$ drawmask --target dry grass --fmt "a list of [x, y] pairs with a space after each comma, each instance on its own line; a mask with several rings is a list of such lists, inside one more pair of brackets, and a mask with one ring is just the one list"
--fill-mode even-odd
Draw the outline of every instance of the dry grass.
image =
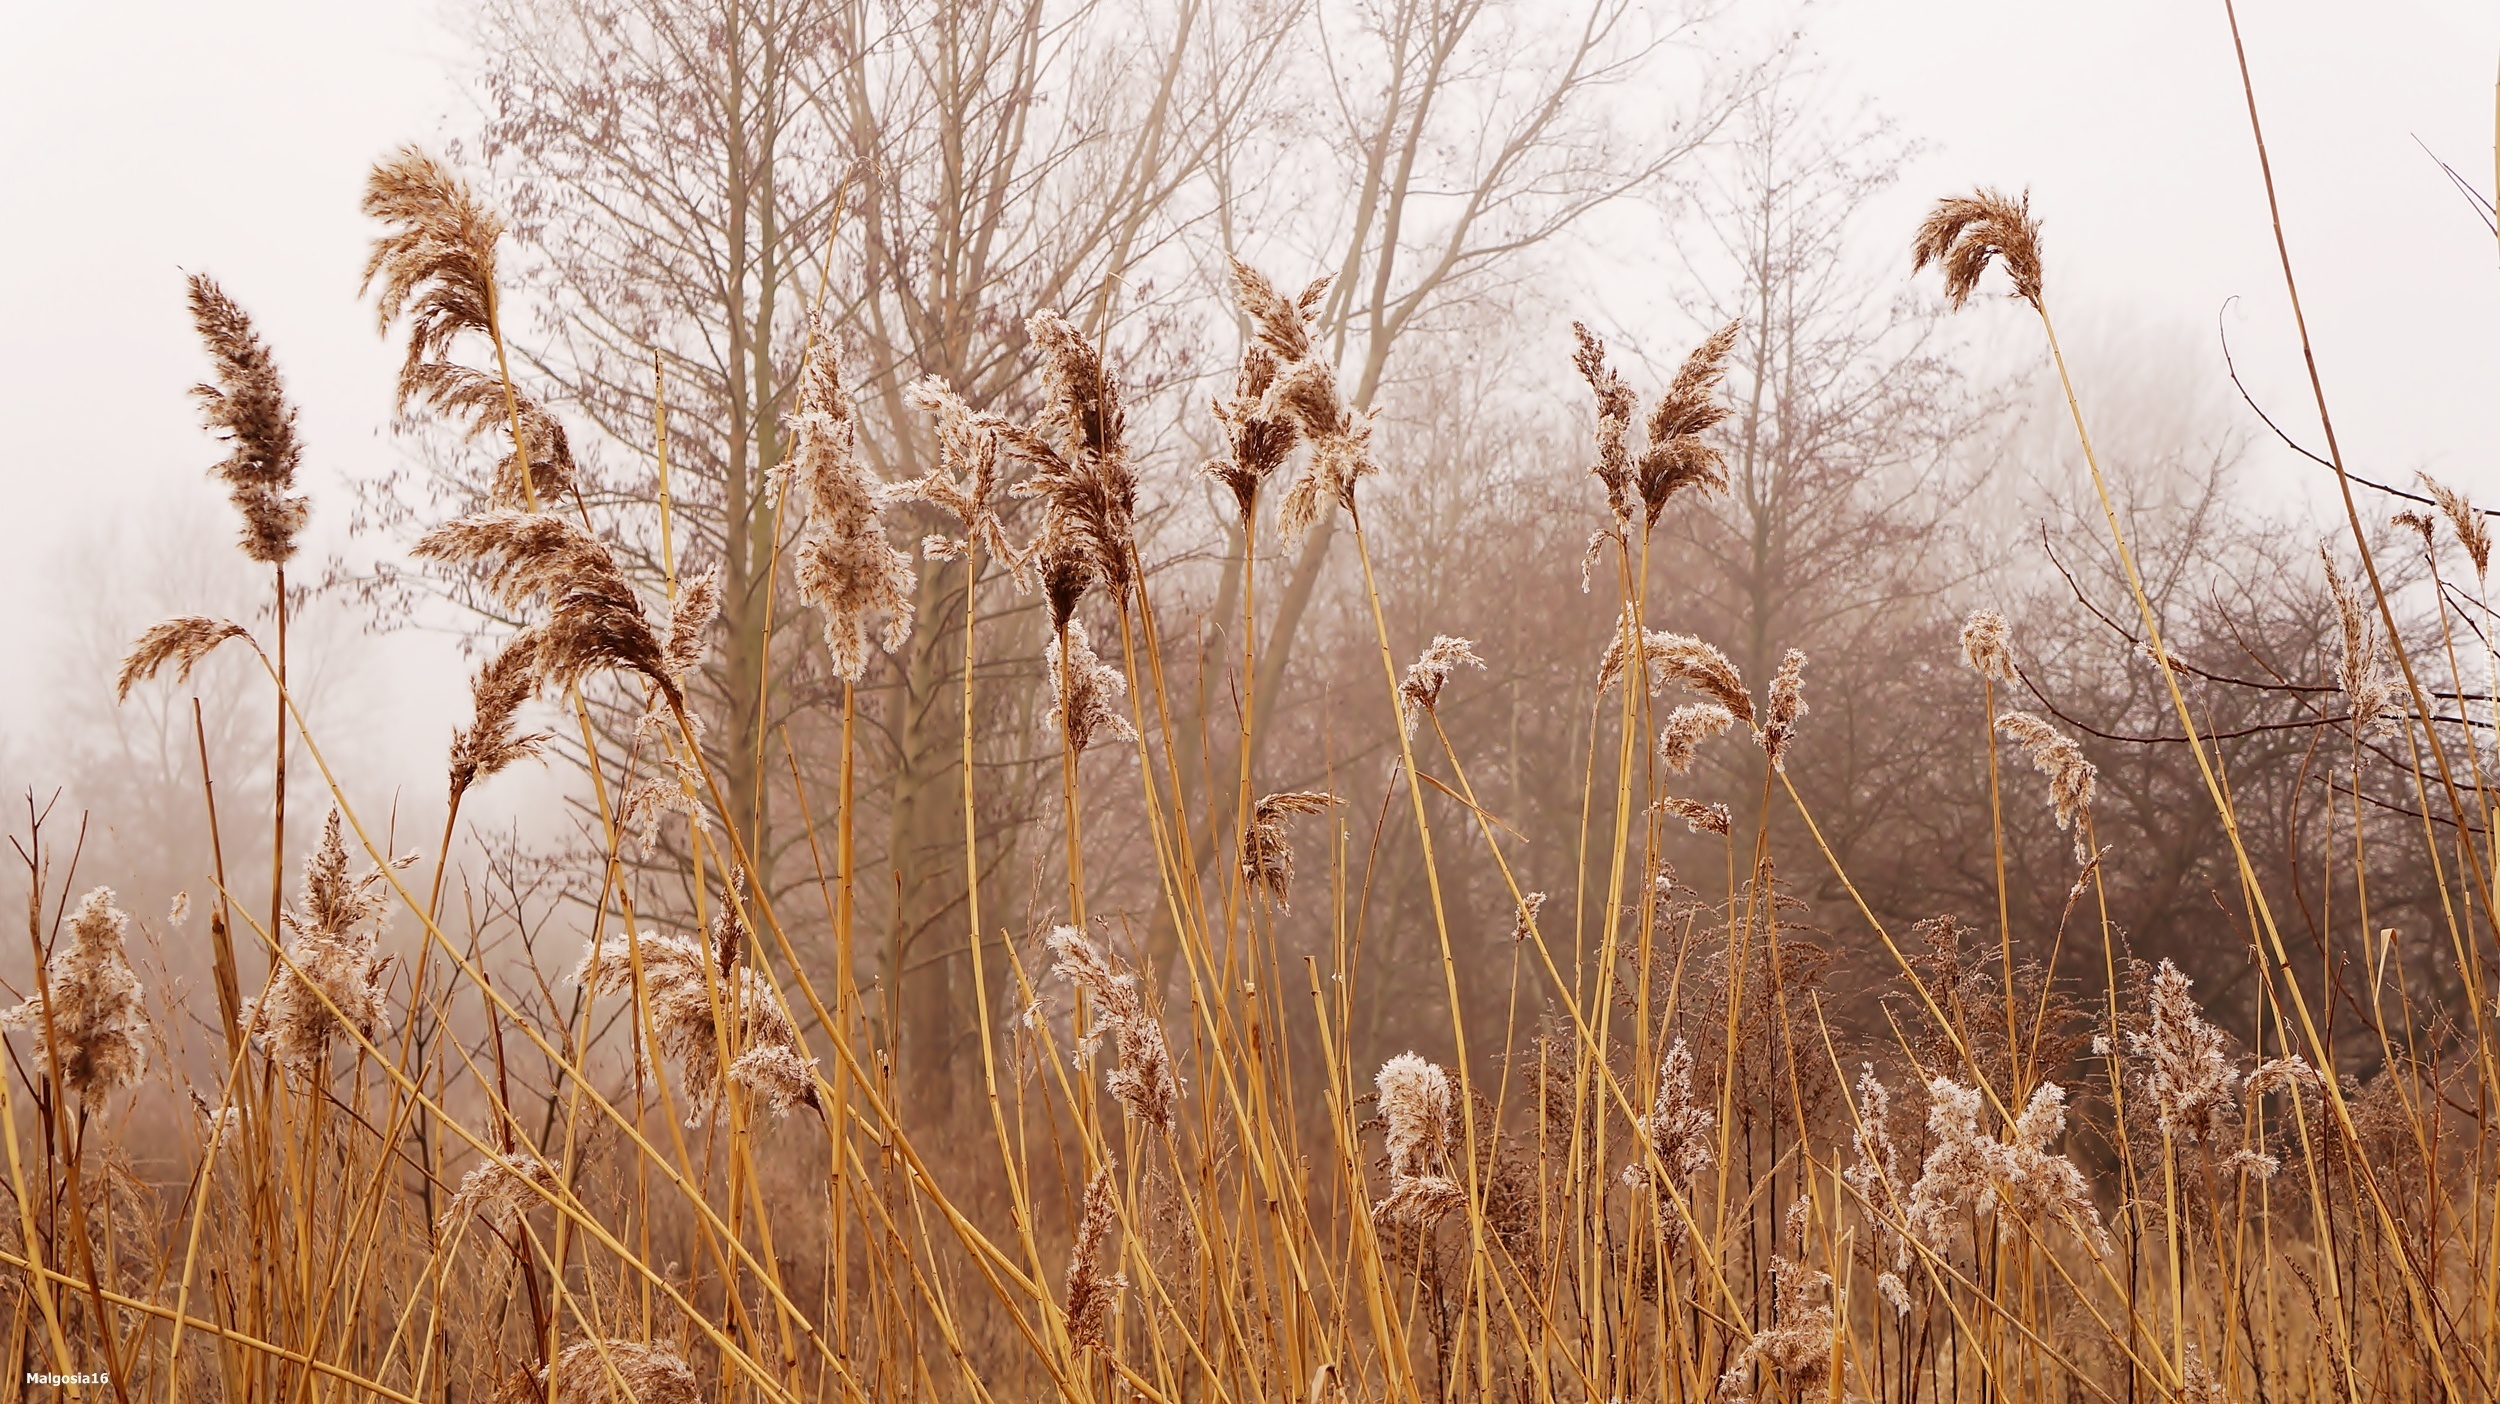
[[[625, 754], [602, 754], [583, 720], [602, 830], [579, 959], [491, 970], [440, 910], [450, 831], [420, 900], [360, 797], [342, 793], [291, 907], [264, 917], [217, 893], [211, 926], [266, 977], [251, 998], [222, 997], [210, 1057], [163, 1056], [204, 1016], [132, 973], [109, 892], [90, 892], [61, 944], [46, 936], [42, 832], [27, 839], [38, 992], [4, 1017], [21, 1042], [0, 1098], [12, 1211], [0, 1225], [0, 1315], [24, 1370], [110, 1373], [83, 1398], [696, 1400], [1829, 1400], [2486, 1399], [2500, 1382], [2500, 1266], [2490, 1001], [2478, 980], [2493, 926], [2483, 825], [2462, 846], [2454, 931], [2469, 998], [2426, 1008], [2380, 942], [2368, 1010], [2381, 1055], [2365, 1084], [2337, 1060], [2243, 860], [2238, 918], [2256, 937], [2257, 1019], [2237, 1038], [2211, 1021], [2176, 968], [2133, 966], [2104, 915], [2091, 763], [2050, 721], [1996, 707], [2016, 654], [2001, 616], [1974, 614], [1962, 647], [1992, 731], [2029, 753], [2078, 852], [2066, 923], [1973, 951], [1950, 920], [1897, 934], [1860, 903], [1871, 965], [1793, 923], [1782, 865], [1841, 867], [1781, 762], [1810, 717], [1806, 658], [1792, 650], [1762, 692], [1629, 584], [1589, 698], [1623, 720], [1617, 765], [1589, 771], [1607, 897], [1566, 931], [1514, 877], [1509, 828], [1481, 805], [1439, 715], [1470, 642], [1377, 640], [1452, 1001], [1447, 1045], [1357, 1067], [1348, 1051], [1367, 976], [1342, 926], [1318, 956], [1293, 956], [1275, 934], [1295, 877], [1292, 824], [1335, 813], [1337, 797], [1178, 772], [1117, 376], [1071, 324], [1037, 313], [1036, 422], [978, 414], [938, 384], [911, 392], [939, 421], [944, 467], [897, 490], [862, 461], [829, 325], [814, 336], [794, 473], [811, 511], [795, 571], [846, 680], [911, 628], [911, 565], [878, 514], [902, 490], [948, 507], [964, 527], [928, 556], [1040, 577], [1053, 611], [1047, 683], [1067, 794], [1069, 906], [1042, 941], [989, 945], [975, 905], [963, 931], [982, 993], [979, 1059], [981, 1128], [930, 1128], [904, 1104], [850, 963], [803, 959], [705, 762], [680, 688], [700, 659], [714, 586], [679, 583], [661, 625], [595, 532], [562, 516], [561, 425], [505, 384], [494, 307], [494, 219], [439, 165], [410, 152], [376, 172], [370, 205], [395, 231], [374, 253], [385, 316], [410, 319], [404, 388], [515, 436], [503, 506], [429, 534], [420, 554], [475, 569], [529, 624], [484, 670], [447, 764], [449, 803], [544, 742], [515, 716], [542, 693], [620, 686], [648, 709]], [[1257, 333], [1216, 416], [1228, 457], [1207, 466], [1250, 522], [1297, 444], [1306, 454], [1277, 514], [1288, 535], [1343, 509], [1363, 550], [1364, 482], [1391, 475], [1306, 324], [1324, 283], [1290, 300], [1244, 265], [1235, 290]], [[1634, 583], [1663, 510], [1724, 483], [1708, 435], [1733, 327], [1694, 352], [1632, 443], [1638, 399], [1584, 330], [1577, 365], [1597, 395], [1598, 550]], [[1078, 756], [1108, 742], [1130, 749], [1160, 885], [1162, 939], [1132, 947], [1085, 915]], [[1547, 1001], [1541, 1021], [1485, 1030], [1460, 1020], [1439, 882], [1448, 862], [1498, 873], [1517, 911], [1514, 995]], [[1960, 303], [2000, 264], [2047, 327], [2037, 232], [2023, 203], [1987, 195], [1941, 204], [1916, 244]], [[2337, 581], [2356, 734], [2405, 721], [2411, 667], [2366, 590]], [[638, 918], [621, 873], [625, 835], [685, 812], [700, 927], [675, 934]], [[198, 1106], [174, 1183], [140, 1185], [113, 1128], [138, 1105]], [[292, 463], [291, 421], [270, 375], [264, 402], [216, 399], [241, 463]], [[1741, 720], [1761, 752], [1759, 797], [1668, 793]], [[853, 949], [848, 817], [808, 837], [838, 951]], [[241, 636], [236, 626], [183, 618], [143, 638], [122, 687]], [[1671, 818], [1724, 841], [1728, 882], [1704, 896], [1659, 860]], [[1015, 471], [1047, 508], [1038, 540], [1010, 542], [991, 495]], [[301, 519], [276, 467], [232, 473], [252, 512]], [[2242, 822], [2184, 701], [2178, 710], [2217, 807], [2180, 822]], [[2069, 941], [2098, 951], [2101, 988], [2065, 988], [2042, 974]], [[221, 375], [248, 387], [268, 358], [235, 312]], [[1334, 911], [1364, 897], [1340, 824], [1327, 830]], [[2460, 793], [2435, 740], [2411, 753], [2421, 792]], [[2481, 575], [2480, 516], [2443, 490], [2441, 507]], [[270, 659], [288, 741], [329, 772]], [[1077, 613], [1090, 595], [1123, 646], [1105, 662]], [[468, 336], [495, 341], [492, 376], [449, 361]], [[413, 961], [382, 953], [385, 920], [420, 933]], [[1992, 768], [1989, 805], [2041, 800]], [[1197, 861], [1210, 832], [1235, 859]]]

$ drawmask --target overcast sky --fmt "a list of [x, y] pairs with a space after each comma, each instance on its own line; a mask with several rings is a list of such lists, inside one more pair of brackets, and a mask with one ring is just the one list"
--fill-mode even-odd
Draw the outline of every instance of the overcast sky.
[[[460, 43], [430, 6], [125, 1], [122, 5], [15, 5], [8, 26], [16, 62], [0, 96], [0, 410], [8, 424], [0, 584], [22, 607], [0, 613], [0, 656], [21, 661], [44, 649], [45, 584], [71, 558], [138, 561], [163, 502], [216, 502], [202, 471], [215, 457], [183, 392], [203, 369], [181, 305], [185, 270], [212, 270], [261, 322], [303, 407], [321, 553], [344, 546], [340, 475], [373, 473], [396, 451], [384, 429], [392, 362], [355, 290], [369, 230], [354, 209], [362, 171], [395, 142], [436, 139], [461, 125]], [[2312, 427], [2220, 0], [1833, 0], [1808, 12], [1804, 31], [1837, 87], [1863, 95], [1926, 148], [1900, 192], [1903, 237], [1927, 197], [1983, 183], [2029, 188], [2047, 229], [2051, 299], [2075, 321], [2166, 328], [2207, 350], [2226, 299], [2243, 370], [2289, 426]], [[2386, 0], [2368, 7], [2286, 0], [2245, 7], [2249, 52], [2313, 334], [2347, 454], [2390, 477], [2423, 467], [2500, 500], [2491, 422], [2500, 376], [2500, 255], [2422, 145], [2491, 187], [2500, 5]], [[457, 710], [458, 670], [441, 666], [395, 704], [430, 759]], [[2273, 496], [2311, 493], [2318, 479], [2278, 453], [2261, 460], [2254, 487]], [[28, 688], [0, 689], [0, 728], [27, 726]]]

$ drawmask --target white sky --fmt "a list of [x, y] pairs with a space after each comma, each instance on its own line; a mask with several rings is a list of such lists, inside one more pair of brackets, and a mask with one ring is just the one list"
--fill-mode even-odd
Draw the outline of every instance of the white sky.
[[[257, 316], [300, 402], [315, 466], [317, 554], [345, 546], [339, 474], [374, 472], [396, 451], [384, 429], [392, 362], [355, 290], [369, 230], [354, 208], [362, 171], [395, 142], [438, 139], [467, 109], [450, 71], [461, 45], [426, 6], [130, 0], [113, 6], [20, 4], [6, 20], [15, 61], [0, 104], [0, 412], [10, 431], [0, 462], [0, 588], [21, 607], [0, 613], [0, 658], [25, 661], [49, 645], [39, 617], [63, 556], [139, 552], [144, 521], [165, 501], [217, 502], [202, 472], [216, 458], [183, 391], [202, 370], [180, 297], [185, 269], [211, 270]], [[2232, 333], [2244, 372], [2285, 424], [2312, 431], [2220, 0], [1828, 0], [1804, 24], [1838, 87], [1861, 92], [1927, 148], [1899, 194], [1902, 241], [1926, 198], [1982, 183], [2028, 188], [2047, 226], [2050, 295], [2073, 321], [2163, 328], [2210, 353], [2217, 311], [2237, 294]], [[2490, 188], [2500, 7], [2457, 0], [2383, 0], [2369, 7], [2281, 0], [2247, 5], [2243, 18], [2308, 313], [2346, 450], [2355, 464], [2397, 478], [2420, 466], [2500, 500], [2491, 406], [2500, 403], [2500, 253], [2414, 138]], [[430, 773], [462, 683], [448, 653], [396, 645], [390, 721], [405, 726]], [[2307, 495], [2317, 476], [2274, 453], [2257, 470], [2262, 493]], [[0, 730], [30, 725], [29, 687], [0, 688]]]

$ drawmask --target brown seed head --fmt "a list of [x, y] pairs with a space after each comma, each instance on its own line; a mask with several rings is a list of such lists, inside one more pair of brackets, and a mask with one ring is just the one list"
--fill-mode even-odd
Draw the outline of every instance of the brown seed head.
[[1686, 820], [1690, 831], [1696, 834], [1707, 833], [1725, 837], [1732, 832], [1732, 816], [1724, 803], [1705, 803], [1692, 799], [1669, 795], [1659, 801], [1667, 811]]
[[536, 755], [551, 735], [543, 732], [516, 734], [514, 722], [519, 707], [536, 695], [538, 683], [537, 637], [527, 630], [511, 639], [472, 679], [473, 721], [469, 727], [456, 730], [449, 754], [449, 790], [456, 796], [522, 758]]
[[2013, 282], [2014, 291], [2038, 309], [2042, 306], [2042, 267], [2039, 246], [2039, 226], [2028, 211], [2028, 196], [2012, 197], [1984, 188], [1971, 196], [1942, 199], [1918, 228], [1913, 247], [1915, 273], [1933, 261], [1943, 269], [1948, 296], [1956, 310], [1965, 304], [1991, 260], [2001, 262]]
[[1652, 408], [1647, 424], [1649, 443], [1637, 460], [1636, 476], [1647, 525], [1653, 527], [1673, 494], [1691, 486], [1706, 495], [1727, 490], [1722, 452], [1701, 437], [1726, 419], [1731, 411], [1716, 396], [1740, 325], [1733, 321], [1710, 336], [1688, 356], [1670, 386]]
[[296, 539], [308, 518], [308, 499], [291, 493], [301, 456], [295, 409], [287, 402], [275, 362], [244, 311], [206, 274], [193, 274], [189, 280], [189, 301], [194, 323], [214, 363], [214, 380], [194, 387], [207, 428], [230, 446], [229, 456], [210, 471], [224, 483], [243, 520], [242, 545], [249, 558], [280, 565], [296, 554]]
[[136, 641], [120, 667], [116, 683], [117, 699], [125, 700], [132, 687], [155, 676], [168, 662], [177, 665], [177, 682], [186, 680], [195, 666], [222, 642], [237, 637], [248, 637], [246, 629], [234, 622], [193, 615], [174, 617], [150, 628]]
[[1660, 761], [1672, 775], [1682, 775], [1688, 771], [1696, 758], [1699, 744], [1729, 731], [1737, 719], [1727, 708], [1714, 703], [1690, 703], [1677, 706], [1662, 727], [1658, 743]]
[[1464, 665], [1486, 667], [1484, 660], [1474, 653], [1471, 640], [1438, 634], [1434, 641], [1407, 671], [1399, 689], [1401, 720], [1411, 736], [1420, 715], [1437, 711], [1438, 698], [1457, 667]]
[[1785, 652], [1780, 668], [1768, 690], [1765, 721], [1755, 734], [1773, 770], [1784, 771], [1785, 752], [1796, 736], [1797, 723], [1809, 709], [1802, 695], [1802, 669], [1807, 659], [1800, 650], [1790, 649]]
[[2337, 680], [2346, 697], [2357, 736], [2364, 737], [2386, 733], [2402, 715], [2402, 687], [2389, 672], [2387, 654], [2376, 611], [2364, 604], [2322, 543], [2320, 552], [2337, 618], [2341, 647]]
[[1120, 1295], [1127, 1285], [1124, 1274], [1108, 1270], [1107, 1249], [1110, 1232], [1117, 1221], [1117, 1198], [1112, 1166], [1107, 1162], [1089, 1178], [1077, 1219], [1066, 1286], [1066, 1311], [1071, 1344], [1080, 1351], [1100, 1351], [1108, 1348], [1110, 1323]]
[[567, 687], [606, 667], [624, 668], [644, 675], [670, 700], [682, 697], [664, 645], [607, 545], [585, 530], [556, 515], [497, 509], [444, 523], [422, 537], [413, 552], [420, 557], [471, 567], [484, 585], [513, 608], [543, 597], [550, 616], [536, 630], [535, 657], [541, 681]]
[[526, 479], [517, 452], [507, 451], [495, 464], [489, 495], [492, 506], [523, 509], [533, 493], [543, 506], [573, 493], [580, 476], [563, 423], [541, 403], [514, 385], [509, 404], [502, 376], [448, 361], [430, 361], [403, 369], [400, 381], [402, 405], [413, 402], [462, 425], [468, 439], [508, 432], [516, 412], [531, 456]]
[[[568, 977], [607, 996], [633, 992], [636, 955], [657, 1051], [678, 1061], [689, 1099], [688, 1126], [700, 1126], [715, 1112], [731, 1084], [744, 1088], [779, 1117], [800, 1104], [822, 1112], [814, 1061], [799, 1050], [797, 1031], [767, 978], [743, 961], [724, 969], [720, 957], [735, 953], [736, 918], [732, 914], [729, 927], [705, 941], [655, 934], [608, 935], [590, 947]], [[720, 1056], [724, 1042], [734, 1055], [724, 1069]]]
[[1105, 730], [1123, 743], [1137, 740], [1135, 730], [1117, 706], [1127, 693], [1127, 682], [1119, 671], [1101, 662], [1093, 651], [1082, 619], [1071, 619], [1045, 646], [1045, 665], [1053, 702], [1043, 721], [1060, 732], [1067, 749], [1080, 754], [1088, 748], [1097, 733]]
[[2416, 474], [2424, 489], [2434, 500], [2474, 565], [2479, 579], [2487, 575], [2492, 545], [2487, 519], [2464, 495], [2433, 480], [2426, 474]]
[[1279, 910], [1289, 910], [1289, 895], [1294, 872], [1294, 858], [1284, 821], [1290, 815], [1320, 813], [1340, 802], [1335, 796], [1322, 792], [1279, 792], [1263, 797], [1256, 802], [1242, 841], [1240, 868], [1246, 887]]
[[2011, 682], [2015, 675], [2010, 643], [2010, 630], [2003, 614], [1991, 609], [1979, 609], [1970, 614], [1960, 634], [1961, 653], [1964, 664], [1993, 682]]
[[1605, 362], [1605, 345], [1582, 323], [1574, 321], [1573, 330], [1577, 343], [1573, 364], [1587, 382], [1595, 398], [1597, 462], [1589, 470], [1605, 487], [1610, 508], [1618, 520], [1629, 522], [1633, 466], [1627, 440], [1638, 401], [1625, 380]]
[[2082, 829], [2075, 821], [2089, 810], [2097, 783], [2097, 769], [2084, 755], [2079, 745], [2055, 730], [2050, 724], [2030, 712], [2015, 711], [2002, 714], [1996, 719], [1996, 731], [2026, 749], [2036, 769], [2050, 780], [2051, 795], [2060, 829], [2074, 828], [2078, 859], [2088, 857]]
[[408, 339], [400, 386], [402, 404], [422, 391], [419, 366], [446, 358], [449, 348], [463, 332], [490, 333], [494, 323], [496, 246], [504, 224], [479, 204], [469, 186], [430, 155], [410, 145], [376, 165], [369, 174], [362, 203], [363, 212], [387, 227], [375, 241], [364, 272], [364, 288], [375, 289], [379, 324], [385, 330], [404, 317]]
[[137, 1083], [145, 1071], [153, 1028], [145, 1010], [142, 987], [126, 956], [127, 916], [113, 905], [113, 891], [100, 885], [86, 893], [72, 918], [70, 937], [46, 962], [42, 984], [26, 1001], [0, 1012], [0, 1026], [32, 1030], [39, 1067], [84, 1108], [97, 1111], [112, 1092]]
[[[841, 382], [840, 354], [830, 325], [818, 315], [801, 385], [798, 412], [788, 421], [797, 438], [794, 454], [797, 477], [808, 501], [808, 524], [797, 549], [796, 576], [801, 598], [820, 609], [833, 670], [847, 681], [857, 683], [867, 672], [870, 619], [884, 616], [877, 643], [889, 654], [902, 646], [913, 628], [915, 575], [909, 555], [888, 543], [880, 510], [886, 495], [857, 450], [857, 418]], [[986, 513], [987, 477], [973, 486], [978, 499], [968, 503], [970, 523], [980, 523]], [[933, 499], [940, 483], [925, 481], [903, 491]], [[948, 403], [923, 383], [922, 403]], [[958, 485], [935, 470], [930, 477], [961, 494]], [[941, 428], [942, 458], [949, 439]]]

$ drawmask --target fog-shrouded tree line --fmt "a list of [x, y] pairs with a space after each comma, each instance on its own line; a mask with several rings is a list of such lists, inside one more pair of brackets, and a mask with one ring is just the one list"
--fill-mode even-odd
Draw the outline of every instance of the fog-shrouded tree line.
[[[1711, 331], [1734, 328], [1716, 445], [1727, 483], [1663, 518], [1644, 560], [1657, 615], [1719, 646], [1757, 688], [1799, 648], [1812, 712], [1787, 766], [1871, 909], [1899, 927], [1946, 916], [2077, 978], [2102, 957], [2073, 924], [2074, 849], [2019, 748], [1991, 740], [1989, 708], [2035, 710], [2076, 734], [2096, 766], [2109, 914], [2136, 954], [2177, 958], [2228, 1011], [2249, 940], [2229, 851], [2193, 769], [2034, 363], [1989, 370], [1909, 274], [1905, 235], [1872, 219], [1910, 151], [1877, 117], [1828, 95], [1799, 42], [1703, 4], [1251, 3], [484, 0], [474, 24], [476, 117], [449, 152], [509, 219], [515, 379], [569, 427], [581, 507], [649, 598], [716, 569], [721, 609], [690, 699], [755, 870], [812, 960], [835, 959], [822, 887], [848, 714], [856, 729], [857, 969], [922, 1118], [963, 1112], [966, 1057], [1021, 1001], [995, 974], [977, 1008], [965, 923], [977, 892], [985, 942], [1041, 966], [1040, 934], [1067, 918], [1059, 746], [1046, 719], [1048, 606], [1007, 571], [923, 559], [922, 540], [957, 529], [927, 501], [888, 507], [890, 541], [914, 556], [909, 630], [852, 685], [833, 672], [795, 571], [805, 494], [784, 474], [808, 358], [837, 361], [872, 468], [898, 486], [938, 467], [938, 430], [911, 387], [934, 375], [980, 410], [1026, 421], [1041, 408], [1029, 316], [1055, 311], [1102, 352], [1122, 384], [1171, 721], [1154, 764], [1187, 787], [1191, 858], [1206, 875], [1231, 862], [1241, 794], [1321, 790], [1342, 801], [1306, 824], [1303, 870], [1267, 938], [1288, 950], [1359, 948], [1370, 1057], [1446, 1034], [1425, 867], [1409, 825], [1362, 579], [1335, 512], [1292, 534], [1206, 476], [1247, 323], [1233, 311], [1232, 260], [1317, 293], [1313, 326], [1383, 464], [1372, 561], [1394, 638], [1467, 637], [1486, 666], [1460, 672], [1438, 712], [1486, 817], [1521, 842], [1519, 869], [1583, 959], [1625, 890], [1714, 905], [1743, 887], [1721, 840], [1652, 815], [1667, 862], [1612, 880], [1603, 841], [1622, 714], [1586, 698], [1617, 621], [1590, 535], [1608, 523], [1571, 324], [1585, 323], [1646, 405]], [[2324, 836], [2423, 829], [2394, 730], [2354, 743], [2337, 683], [2343, 629], [2312, 540], [2246, 494], [2252, 418], [2222, 391], [2149, 371], [2104, 397], [2102, 436], [2199, 719], [2217, 739], [2276, 909], [2317, 934], [2360, 899], [2433, 983], [2443, 982], [2442, 873], [2374, 869], [2369, 893], [2299, 865]], [[12, 776], [124, 835], [115, 879], [156, 905], [200, 884], [197, 753], [250, 785], [267, 724], [230, 660], [203, 671], [202, 736], [171, 693], [96, 716], [69, 748], [11, 756]], [[596, 823], [580, 814], [472, 834], [471, 906], [505, 942], [538, 942], [594, 896], [553, 876]], [[1454, 836], [1440, 869], [1471, 1024], [1539, 1018], [1544, 974], [1521, 960], [1508, 887]], [[401, 470], [365, 486], [358, 521], [387, 542], [490, 502], [496, 442], [412, 410]], [[1171, 979], [1152, 840], [1116, 785], [1095, 785], [1081, 820], [1092, 917]], [[388, 564], [305, 604], [382, 627], [452, 626], [489, 647], [510, 625], [480, 578]], [[1769, 793], [1759, 751], [1718, 746], [1677, 783], [1750, 834]], [[1851, 950], [1868, 940], [1834, 875], [1781, 844], [1800, 937]], [[645, 913], [692, 922], [687, 828], [671, 817], [635, 859]], [[1989, 697], [1958, 657], [1964, 617], [1983, 606], [2009, 617], [2019, 673]], [[2397, 567], [2414, 613], [2479, 610], [2479, 580], [2450, 565], [2434, 596], [2426, 565]], [[591, 736], [623, 746], [643, 704], [607, 686], [583, 690]], [[2443, 692], [2486, 745], [2483, 660], [2466, 658]], [[551, 715], [556, 774], [580, 809], [581, 730]], [[2367, 993], [2318, 935], [2319, 988], [2356, 1009]], [[976, 873], [965, 872], [965, 706], [972, 707]], [[1457, 837], [1480, 821], [1443, 785], [1435, 827]], [[234, 832], [227, 865], [266, 868], [268, 836]], [[1041, 505], [1002, 495], [1006, 534], [1032, 537]], [[1115, 619], [1080, 610], [1106, 658], [1123, 647]], [[77, 660], [103, 678], [123, 639], [98, 637]], [[2010, 855], [2001, 914], [1991, 829]], [[2006, 803], [1983, 807], [1993, 753]], [[2387, 559], [2421, 560], [2392, 526]], [[1115, 746], [1084, 764], [1135, 767]]]

